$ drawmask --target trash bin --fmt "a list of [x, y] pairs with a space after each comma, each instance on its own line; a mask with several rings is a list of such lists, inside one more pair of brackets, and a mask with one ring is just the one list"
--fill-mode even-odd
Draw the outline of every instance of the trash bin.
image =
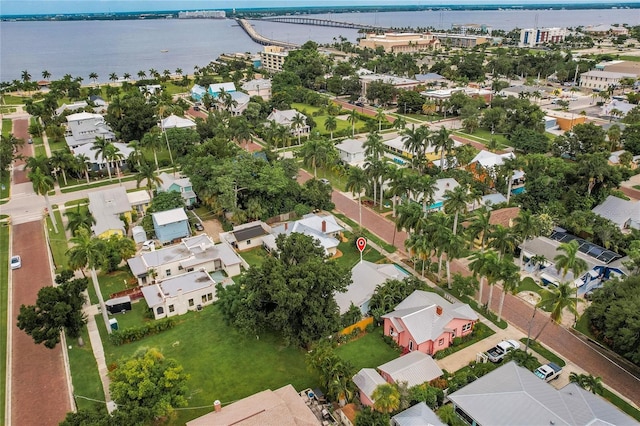
[[110, 323], [111, 330], [117, 331], [118, 329], [118, 323], [117, 319], [113, 318], [109, 320], [109, 325]]

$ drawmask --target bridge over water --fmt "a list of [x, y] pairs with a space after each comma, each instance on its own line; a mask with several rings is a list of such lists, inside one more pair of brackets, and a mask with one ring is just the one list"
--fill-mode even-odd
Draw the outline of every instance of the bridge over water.
[[285, 23], [308, 25], [332, 27], [378, 31], [387, 31], [390, 29], [378, 26], [354, 23], [308, 17], [304, 16], [284, 16], [282, 17], [268, 17], [262, 18], [262, 20]]
[[266, 45], [279, 46], [292, 49], [299, 47], [299, 45], [292, 43], [278, 40], [270, 39], [259, 34], [247, 20], [243, 19], [236, 19], [239, 25], [253, 41], [257, 43], [262, 45]]

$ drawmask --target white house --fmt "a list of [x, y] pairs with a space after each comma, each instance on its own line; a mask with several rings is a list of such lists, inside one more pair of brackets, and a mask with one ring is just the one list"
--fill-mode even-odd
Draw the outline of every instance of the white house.
[[67, 129], [65, 133], [65, 139], [69, 147], [72, 149], [80, 145], [96, 142], [95, 141], [97, 137], [103, 138], [109, 141], [115, 140], [115, 135], [105, 121], [102, 115], [84, 112], [71, 114], [66, 117], [67, 121]]
[[609, 195], [601, 204], [592, 209], [592, 212], [616, 224], [621, 230], [640, 229], [640, 201], [625, 200], [611, 195]]
[[205, 270], [198, 270], [167, 278], [161, 282], [142, 287], [142, 293], [149, 307], [153, 311], [155, 319], [160, 319], [184, 314], [191, 310], [199, 310], [204, 306], [212, 304], [216, 300], [215, 295], [215, 287], [216, 283]]
[[209, 272], [224, 271], [228, 277], [232, 277], [241, 274], [241, 260], [233, 250], [226, 244], [215, 244], [205, 233], [196, 236], [183, 239], [180, 244], [148, 252], [144, 252], [138, 256], [131, 258], [127, 261], [133, 274], [137, 277], [139, 285], [145, 285], [150, 283], [151, 279], [162, 281], [169, 277], [196, 270], [203, 269]]
[[264, 239], [270, 237], [269, 239], [275, 241], [271, 234], [272, 230], [269, 225], [261, 221], [254, 221], [242, 225], [234, 226], [233, 230], [228, 232], [220, 233], [220, 240], [226, 242], [239, 251], [249, 250], [253, 248], [262, 246]]
[[71, 148], [71, 152], [77, 157], [82, 156], [86, 156], [90, 165], [90, 170], [95, 171], [105, 170], [108, 165], [113, 173], [116, 169], [115, 165], [117, 164], [121, 171], [124, 165], [125, 166], [127, 158], [134, 150], [123, 143], [117, 142], [112, 142], [112, 144], [120, 156], [119, 161], [106, 161], [99, 152], [93, 149], [95, 138], [94, 141], [81, 145], [76, 146]]
[[[306, 124], [308, 118], [294, 109], [286, 110], [280, 110], [274, 109], [270, 115], [267, 118], [268, 121], [272, 121], [280, 125], [287, 127], [291, 129], [291, 133], [295, 136], [299, 135], [307, 135], [310, 131], [310, 126]], [[294, 127], [293, 124], [294, 118], [299, 114], [303, 119], [303, 125], [299, 127]]]
[[363, 146], [363, 141], [354, 139], [346, 139], [336, 145], [336, 149], [338, 150], [340, 158], [344, 163], [354, 166], [364, 163], [365, 159], [365, 149]]
[[580, 75], [580, 87], [589, 89], [602, 90], [606, 90], [610, 87], [617, 87], [623, 78], [630, 78], [635, 80], [637, 76], [635, 74], [627, 73], [622, 73], [609, 71], [591, 70]]
[[187, 118], [181, 117], [171, 114], [171, 115], [161, 120], [160, 125], [161, 129], [165, 130], [175, 128], [190, 128], [195, 129], [197, 123]]
[[286, 222], [272, 228], [272, 234], [275, 236], [282, 234], [288, 235], [294, 232], [301, 233], [312, 237], [317, 240], [320, 245], [324, 248], [327, 255], [331, 257], [337, 253], [337, 248], [339, 244], [338, 236], [345, 229], [339, 225], [333, 215], [325, 215], [321, 216], [316, 214], [307, 214], [301, 219], [294, 222]]
[[234, 116], [238, 116], [242, 114], [246, 109], [248, 104], [250, 100], [250, 96], [246, 93], [237, 91], [233, 91], [228, 93], [231, 98], [231, 104], [228, 108], [225, 104], [223, 99], [219, 98], [218, 97], [215, 106], [218, 110], [226, 110], [230, 112]]
[[266, 101], [271, 98], [271, 79], [255, 79], [246, 82], [241, 86], [242, 90], [246, 91], [249, 96], [260, 96]]

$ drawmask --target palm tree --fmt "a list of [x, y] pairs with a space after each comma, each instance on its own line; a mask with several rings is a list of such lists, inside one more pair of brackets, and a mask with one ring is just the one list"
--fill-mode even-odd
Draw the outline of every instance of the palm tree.
[[95, 224], [96, 220], [88, 209], [89, 208], [82, 208], [79, 202], [75, 210], [69, 210], [65, 212], [65, 217], [66, 215], [68, 221], [66, 229], [69, 230], [72, 235], [75, 235], [78, 230], [82, 228], [91, 231], [91, 226]]
[[114, 72], [111, 72], [109, 76], [109, 80], [115, 83], [118, 79], [118, 75]]
[[94, 158], [96, 161], [100, 156], [105, 163], [108, 172], [109, 180], [112, 180], [110, 162], [110, 158], [111, 150], [114, 148], [112, 143], [103, 137], [96, 137], [96, 140], [90, 150], [96, 151]]
[[432, 244], [432, 240], [424, 233], [415, 233], [410, 235], [408, 239], [405, 242], [405, 247], [418, 258], [422, 261], [422, 270], [421, 274], [423, 278], [427, 261], [430, 257], [430, 255], [434, 248]]
[[444, 203], [444, 209], [447, 214], [454, 214], [453, 233], [455, 236], [457, 233], [457, 227], [460, 213], [465, 213], [469, 210], [467, 204], [471, 198], [468, 190], [466, 186], [461, 185], [451, 190], [446, 190], [444, 194], [445, 199]]
[[157, 131], [159, 129], [155, 128], [150, 131], [146, 133], [143, 137], [141, 141], [142, 146], [146, 148], [151, 148], [154, 154], [154, 159], [156, 167], [156, 170], [159, 170], [159, 167], [157, 155], [157, 151], [162, 148], [163, 143], [162, 142], [161, 135], [159, 135]]
[[138, 172], [135, 176], [136, 180], [136, 187], [139, 188], [142, 181], [146, 180], [146, 187], [148, 192], [151, 199], [153, 199], [153, 190], [154, 186], [164, 183], [159, 176], [155, 174], [155, 170], [153, 168], [149, 163], [145, 161], [141, 161], [138, 168]]
[[412, 155], [420, 159], [419, 164], [422, 164], [427, 147], [428, 144], [429, 132], [428, 128], [421, 126], [416, 128], [414, 124], [410, 129], [406, 128], [401, 132], [403, 136], [402, 139], [404, 146]]
[[88, 157], [84, 154], [78, 154], [75, 158], [77, 162], [78, 166], [78, 170], [82, 170], [84, 172], [87, 183], [89, 183], [89, 173], [88, 175], [89, 168], [91, 164], [89, 157]]
[[406, 193], [408, 189], [406, 185], [407, 181], [405, 177], [405, 168], [395, 168], [391, 174], [391, 179], [390, 188], [392, 204], [392, 217], [395, 218], [396, 216], [396, 210], [397, 198], [400, 197]]
[[180, 77], [182, 77], [183, 72], [182, 68], [179, 68], [179, 67], [175, 69], [175, 73]]
[[143, 70], [141, 70], [137, 72], [137, 75], [139, 79], [142, 79], [146, 77], [146, 72]]
[[[436, 180], [432, 176], [428, 175], [424, 175], [418, 177], [411, 186], [411, 190], [415, 191], [414, 198], [417, 202], [421, 202], [422, 206], [422, 210], [426, 216], [428, 208], [433, 202], [433, 198], [437, 189]], [[419, 200], [417, 196], [418, 192], [421, 195]]]
[[[577, 292], [577, 290], [571, 283], [561, 282], [557, 288], [548, 290], [543, 296], [537, 306], [551, 306], [550, 321], [556, 324], [560, 324], [562, 319], [563, 312], [565, 308], [575, 315], [577, 316], [577, 311], [574, 299], [574, 296]], [[545, 322], [543, 326], [534, 339], [537, 340], [549, 322]]]
[[378, 132], [381, 132], [381, 125], [383, 120], [387, 120], [387, 118], [385, 112], [382, 108], [378, 108], [376, 112], [376, 116], [375, 117], [378, 122]]
[[497, 275], [498, 279], [502, 281], [502, 290], [498, 313], [498, 322], [501, 321], [502, 312], [505, 296], [507, 292], [514, 293], [517, 288], [520, 281], [519, 268], [511, 260], [505, 258], [500, 261]]
[[69, 153], [65, 151], [61, 150], [57, 150], [52, 152], [49, 162], [51, 166], [56, 171], [62, 172], [62, 174], [65, 186], [67, 185], [66, 170], [71, 167], [74, 160], [74, 157]]
[[592, 375], [579, 374], [572, 371], [569, 376], [569, 381], [576, 384], [584, 389], [589, 391], [594, 394], [602, 395], [604, 391], [604, 386], [603, 386], [601, 377], [597, 377]]
[[127, 72], [126, 71], [123, 75], [123, 79], [126, 81], [127, 81], [131, 78], [131, 74]]
[[50, 202], [48, 195], [48, 192], [54, 188], [54, 183], [53, 179], [50, 175], [44, 174], [42, 170], [38, 168], [32, 170], [28, 173], [28, 177], [31, 181], [33, 186], [34, 192], [39, 195], [44, 195], [46, 203], [50, 218], [54, 228], [55, 233], [58, 234], [57, 223]]
[[507, 253], [513, 253], [513, 252], [518, 244], [518, 236], [509, 228], [497, 224], [490, 233], [489, 236], [489, 246], [495, 249], [499, 252], [501, 260]]
[[113, 163], [115, 165], [116, 171], [120, 185], [121, 185], [121, 181], [120, 164], [124, 157], [122, 153], [112, 144], [108, 149], [107, 154], [109, 163]]
[[89, 75], [89, 79], [93, 80], [94, 84], [96, 84], [98, 78], [98, 74], [94, 72], [91, 72]]
[[305, 126], [305, 119], [303, 115], [299, 113], [296, 113], [293, 117], [291, 122], [291, 126], [297, 134], [298, 140], [298, 145], [302, 144], [301, 143], [301, 133], [300, 129]]
[[482, 208], [476, 209], [473, 213], [470, 224], [467, 229], [467, 233], [471, 247], [472, 246], [476, 238], [480, 237], [481, 251], [484, 251], [489, 235], [493, 228], [493, 226], [490, 221], [491, 213], [484, 205]]
[[333, 139], [333, 133], [337, 128], [337, 120], [335, 116], [329, 115], [326, 119], [324, 125], [325, 130], [329, 131], [330, 133], [330, 139]]
[[111, 328], [106, 308], [98, 280], [97, 276], [96, 269], [100, 267], [104, 259], [105, 248], [103, 240], [91, 236], [88, 230], [84, 228], [80, 228], [73, 238], [69, 241], [75, 245], [67, 251], [70, 266], [76, 270], [82, 270], [89, 267], [95, 292], [98, 298], [102, 314], [108, 333], [111, 334]]
[[[499, 261], [498, 253], [493, 250], [487, 250], [485, 251], [475, 252], [470, 256], [471, 262], [469, 263], [469, 267], [475, 277], [480, 276], [480, 281], [478, 303], [482, 305], [482, 297], [484, 281], [492, 272], [492, 270]], [[492, 297], [492, 292], [493, 288], [491, 286], [489, 299], [487, 306], [489, 305]]]
[[[451, 235], [443, 236], [445, 235], [440, 235], [440, 237], [445, 244], [443, 248], [446, 254], [446, 262], [447, 284], [449, 289], [451, 289], [451, 283], [452, 285], [451, 277], [450, 264], [452, 260], [458, 259], [462, 257], [465, 250], [466, 241], [462, 236], [451, 233]], [[449, 230], [447, 227], [446, 229], [448, 232]]]
[[406, 126], [406, 120], [402, 117], [396, 117], [396, 118], [393, 123], [393, 128], [400, 130], [403, 130]]
[[396, 386], [388, 383], [384, 383], [376, 387], [372, 393], [371, 396], [374, 401], [373, 408], [377, 411], [383, 413], [390, 413], [395, 411], [399, 408], [401, 401], [400, 394]]
[[362, 227], [362, 206], [361, 199], [362, 193], [366, 186], [368, 178], [365, 173], [361, 168], [357, 167], [350, 167], [345, 189], [352, 192], [353, 196], [358, 195], [359, 215], [359, 226]]
[[317, 139], [313, 139], [306, 142], [302, 147], [298, 155], [301, 156], [305, 165], [313, 167], [314, 178], [317, 178], [317, 166], [325, 165], [333, 156], [330, 151], [335, 151], [333, 144], [329, 141]]
[[521, 209], [519, 214], [514, 221], [514, 229], [516, 233], [522, 241], [522, 248], [520, 251], [520, 267], [522, 270], [523, 264], [523, 260], [526, 243], [529, 238], [534, 238], [540, 235], [541, 229], [537, 217], [533, 215], [528, 211]]
[[430, 142], [435, 148], [435, 152], [437, 155], [440, 150], [441, 157], [440, 160], [441, 167], [444, 167], [444, 159], [445, 153], [449, 153], [453, 149], [454, 145], [454, 141], [450, 138], [450, 134], [448, 130], [443, 126], [435, 133], [433, 135]]
[[[573, 275], [574, 279], [579, 278], [580, 275], [588, 269], [588, 265], [585, 260], [578, 257], [577, 256], [579, 249], [579, 243], [575, 240], [573, 240], [568, 243], [561, 243], [557, 250], [563, 253], [554, 257], [554, 262], [557, 270], [562, 272], [563, 282], [566, 278], [566, 276], [570, 270]], [[575, 294], [574, 320], [577, 324], [577, 305], [578, 301], [577, 290]]]
[[358, 119], [357, 116], [357, 112], [355, 108], [351, 109], [351, 110], [347, 119], [347, 121], [351, 123], [352, 127], [352, 137], [354, 137], [355, 133], [355, 124]]
[[51, 77], [51, 73], [47, 70], [43, 70], [42, 73], [42, 78], [45, 80], [47, 80]]
[[34, 157], [27, 157], [23, 170], [29, 170], [30, 172], [34, 172], [39, 169], [44, 175], [51, 175], [51, 169], [49, 159], [46, 155], [41, 154]]

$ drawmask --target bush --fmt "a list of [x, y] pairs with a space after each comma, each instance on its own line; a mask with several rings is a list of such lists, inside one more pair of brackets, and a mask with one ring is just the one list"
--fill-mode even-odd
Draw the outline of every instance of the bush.
[[401, 351], [402, 348], [395, 342], [392, 337], [387, 335], [383, 335], [383, 340], [396, 351]]
[[143, 325], [139, 327], [131, 327], [126, 329], [114, 331], [109, 337], [112, 344], [118, 346], [140, 340], [146, 336], [153, 335], [172, 328], [175, 326], [175, 320], [172, 318], [168, 318], [152, 323]]

